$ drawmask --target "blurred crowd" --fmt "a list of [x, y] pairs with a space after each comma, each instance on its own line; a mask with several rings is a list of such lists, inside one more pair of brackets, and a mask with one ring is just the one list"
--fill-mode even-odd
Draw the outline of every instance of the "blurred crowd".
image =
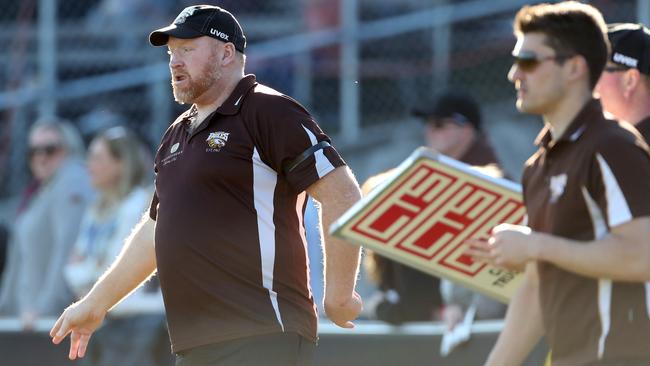
[[[24, 190], [10, 231], [0, 288], [0, 315], [20, 318], [24, 331], [31, 331], [38, 319], [57, 316], [70, 303], [86, 294], [119, 253], [123, 242], [149, 205], [152, 191], [151, 153], [134, 133], [122, 126], [113, 126], [98, 133], [91, 139], [87, 150], [83, 139], [76, 126], [66, 121], [54, 118], [36, 121], [31, 127], [28, 137], [28, 161], [33, 180]], [[92, 343], [86, 363], [96, 365], [158, 365], [152, 350], [159, 337], [165, 335], [162, 299], [156, 280], [152, 280], [113, 309], [109, 320], [97, 335], [97, 342]], [[126, 350], [129, 355], [128, 360], [123, 359]], [[129, 333], [133, 338], [123, 336]]]

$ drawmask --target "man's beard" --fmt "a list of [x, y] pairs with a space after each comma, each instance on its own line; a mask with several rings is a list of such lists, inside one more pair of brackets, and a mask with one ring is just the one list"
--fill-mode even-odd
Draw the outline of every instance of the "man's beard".
[[195, 81], [192, 78], [189, 74], [185, 75], [188, 80], [188, 85], [182, 87], [177, 87], [172, 78], [172, 86], [174, 98], [179, 104], [194, 103], [195, 100], [202, 95], [209, 89], [222, 77], [222, 73], [216, 62], [216, 55], [211, 55], [205, 67]]

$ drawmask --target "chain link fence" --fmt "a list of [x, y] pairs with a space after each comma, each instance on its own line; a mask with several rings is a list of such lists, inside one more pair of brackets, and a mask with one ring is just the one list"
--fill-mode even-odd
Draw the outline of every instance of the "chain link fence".
[[[495, 12], [489, 10], [505, 1], [481, 2], [485, 14], [464, 18], [465, 6], [477, 1], [407, 0], [356, 0], [356, 32], [341, 32], [342, 8], [352, 0], [224, 0], [204, 2], [226, 7], [240, 19], [249, 41], [247, 72], [256, 73], [260, 81], [296, 98], [313, 112], [329, 134], [341, 133], [342, 122], [357, 124], [364, 131], [371, 127], [409, 118], [409, 109], [421, 97], [449, 87], [471, 91], [485, 106], [514, 101], [514, 93], [506, 78], [514, 39], [510, 25], [518, 6]], [[28, 180], [25, 157], [26, 135], [29, 125], [48, 110], [74, 122], [88, 139], [100, 129], [116, 124], [124, 124], [133, 128], [153, 149], [171, 120], [186, 107], [175, 104], [170, 91], [165, 49], [148, 46], [148, 32], [171, 22], [181, 9], [194, 3], [186, 0], [0, 0], [0, 59], [3, 65], [0, 80], [0, 198], [15, 195]], [[637, 0], [601, 0], [590, 2], [601, 9], [609, 22], [637, 21]], [[358, 98], [355, 122], [343, 117], [342, 85], [349, 85]], [[357, 66], [342, 63], [341, 40], [350, 37], [356, 42]], [[341, 78], [352, 66], [356, 78], [348, 80]], [[432, 11], [442, 6], [452, 10], [441, 15]], [[425, 20], [421, 25], [413, 25], [409, 19]], [[53, 17], [49, 28], [44, 19], [48, 14]], [[379, 31], [373, 30], [374, 23], [383, 25]]]

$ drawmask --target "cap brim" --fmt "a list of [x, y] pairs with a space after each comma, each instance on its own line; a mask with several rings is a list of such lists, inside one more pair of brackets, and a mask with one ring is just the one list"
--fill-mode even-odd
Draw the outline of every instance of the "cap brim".
[[149, 38], [150, 43], [154, 46], [162, 46], [166, 45], [168, 41], [170, 36], [183, 39], [188, 39], [195, 38], [205, 35], [187, 26], [180, 26], [173, 24], [166, 27], [158, 29], [150, 33]]
[[420, 118], [425, 119], [432, 117], [435, 113], [433, 109], [431, 107], [431, 103], [422, 103], [421, 105], [417, 105], [413, 107], [410, 111], [410, 113], [412, 116]]

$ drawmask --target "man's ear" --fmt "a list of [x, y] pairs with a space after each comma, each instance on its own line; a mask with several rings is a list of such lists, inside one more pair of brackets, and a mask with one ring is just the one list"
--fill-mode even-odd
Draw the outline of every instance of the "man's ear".
[[590, 78], [589, 73], [590, 75], [589, 68], [587, 62], [584, 57], [580, 55], [576, 55], [565, 61], [567, 68], [567, 76], [569, 80], [578, 80], [585, 77]]
[[641, 81], [642, 76], [637, 69], [632, 68], [625, 71], [623, 75], [622, 74], [622, 79], [623, 95], [625, 99], [629, 99], [636, 88]]
[[223, 51], [221, 59], [222, 66], [226, 66], [234, 62], [236, 57], [236, 50], [234, 44], [230, 43], [226, 43], [223, 47]]

